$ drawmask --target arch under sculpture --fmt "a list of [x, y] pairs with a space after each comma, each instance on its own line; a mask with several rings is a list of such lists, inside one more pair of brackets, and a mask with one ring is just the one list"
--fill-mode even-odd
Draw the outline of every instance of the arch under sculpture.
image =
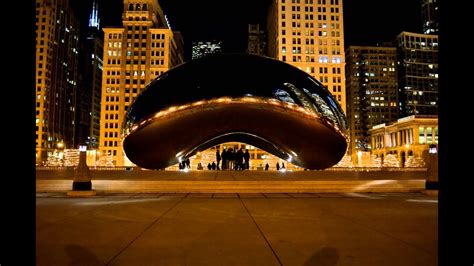
[[309, 169], [324, 169], [337, 163], [345, 154], [348, 138], [346, 133], [347, 123], [341, 107], [322, 84], [306, 73], [286, 63], [266, 57], [240, 54], [221, 54], [190, 61], [170, 70], [153, 80], [137, 98], [130, 108], [126, 115], [123, 135], [124, 139], [123, 146], [127, 157], [138, 166], [149, 169], [163, 169], [212, 146], [231, 141], [244, 142], [259, 148], [301, 167]]

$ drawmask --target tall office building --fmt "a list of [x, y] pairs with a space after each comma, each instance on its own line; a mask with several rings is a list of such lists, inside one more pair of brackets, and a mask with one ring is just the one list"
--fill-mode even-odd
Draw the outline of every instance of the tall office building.
[[342, 0], [273, 0], [269, 10], [267, 22], [268, 34], [268, 52], [269, 56], [288, 63], [308, 73], [316, 79], [322, 82], [336, 98], [345, 112], [346, 108], [345, 75], [344, 33], [343, 28], [343, 9]]
[[40, 164], [57, 149], [72, 148], [76, 146], [75, 140], [75, 117], [79, 42], [79, 24], [70, 7], [68, 0], [36, 0], [36, 81], [36, 162]]
[[204, 57], [213, 54], [221, 53], [222, 51], [222, 42], [220, 41], [208, 41], [206, 42], [193, 42], [192, 45], [192, 59], [195, 59]]
[[439, 24], [439, 5], [437, 0], [421, 0], [422, 21], [423, 23], [423, 33], [426, 34], [438, 34]]
[[347, 102], [347, 116], [349, 124], [350, 139], [349, 150], [353, 155], [356, 150], [366, 151], [371, 148], [370, 145], [371, 141], [369, 131], [374, 125], [395, 121], [398, 117], [398, 86], [396, 68], [396, 47], [388, 47], [350, 46], [346, 51], [346, 79], [347, 99], [351, 99]]
[[267, 53], [267, 48], [266, 33], [264, 29], [260, 27], [260, 24], [249, 24], [248, 27], [248, 45], [247, 52], [248, 54], [259, 55], [265, 56]]
[[103, 67], [103, 44], [102, 35], [100, 31], [100, 22], [98, 14], [98, 4], [94, 1], [92, 8], [86, 33], [81, 36], [80, 59], [80, 67], [77, 104], [76, 117], [77, 124], [76, 129], [76, 142], [80, 145], [86, 145], [91, 149], [97, 149], [99, 145], [101, 97], [102, 69]]
[[438, 115], [438, 35], [430, 35], [406, 32], [403, 32], [396, 37], [398, 66], [399, 99], [401, 110], [401, 117], [420, 114], [421, 115]]
[[122, 147], [121, 130], [125, 115], [131, 104], [150, 81], [171, 68], [183, 62], [182, 38], [180, 34], [171, 30], [166, 17], [157, 0], [124, 0], [124, 9], [122, 17], [123, 27], [104, 28], [104, 62], [102, 84], [100, 131], [100, 140], [99, 151], [102, 156], [111, 154], [113, 162], [117, 167], [131, 164], [125, 157]]

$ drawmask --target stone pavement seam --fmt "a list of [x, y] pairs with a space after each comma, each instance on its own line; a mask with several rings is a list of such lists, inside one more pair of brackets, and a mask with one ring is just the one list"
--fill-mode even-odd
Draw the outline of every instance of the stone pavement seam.
[[239, 199], [241, 202], [244, 208], [250, 217], [257, 228], [261, 235], [264, 239], [272, 252], [277, 261], [278, 261], [279, 265], [283, 265], [280, 259], [273, 248], [268, 240], [259, 226], [252, 215], [243, 201], [239, 194], [237, 194]]
[[[72, 216], [68, 216], [61, 219], [59, 219], [51, 223], [48, 223], [36, 228], [36, 231], [38, 231], [55, 224], [60, 222], [67, 221], [67, 220], [72, 218]], [[93, 212], [99, 209], [102, 209], [110, 205], [111, 205], [111, 203], [107, 203], [92, 209], [83, 211], [78, 213], [78, 215], [83, 216], [88, 213]], [[65, 195], [64, 198], [72, 200], [74, 199], [69, 197]], [[131, 198], [134, 196], [126, 196], [126, 198]], [[37, 205], [37, 200], [34, 201], [36, 201], [35, 205]], [[101, 197], [96, 197], [99, 198], [103, 198]], [[47, 198], [52, 198], [50, 197], [49, 197]], [[36, 212], [37, 214], [37, 209]]]
[[108, 265], [114, 260], [121, 254], [129, 247], [139, 238], [163, 217], [173, 209], [186, 198], [188, 197], [189, 193], [186, 194], [186, 195], [176, 202], [176, 203], [163, 213], [149, 225], [139, 234], [128, 244], [123, 248], [104, 265]]
[[350, 218], [343, 215], [338, 214], [333, 212], [334, 211], [329, 211], [335, 216], [337, 216], [344, 219], [349, 221], [353, 223], [366, 228], [377, 233], [379, 233], [395, 240], [397, 240], [405, 244], [414, 248], [422, 251], [428, 254], [428, 255], [432, 255], [434, 254], [430, 251], [418, 246], [408, 242], [402, 239], [396, 237], [388, 233], [381, 231], [378, 230], [374, 228], [372, 228], [362, 223], [360, 223]]

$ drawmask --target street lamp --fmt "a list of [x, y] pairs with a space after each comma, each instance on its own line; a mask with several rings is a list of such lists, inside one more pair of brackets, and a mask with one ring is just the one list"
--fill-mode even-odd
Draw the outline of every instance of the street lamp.
[[436, 154], [437, 152], [437, 148], [435, 144], [430, 144], [429, 147], [429, 153], [432, 154]]

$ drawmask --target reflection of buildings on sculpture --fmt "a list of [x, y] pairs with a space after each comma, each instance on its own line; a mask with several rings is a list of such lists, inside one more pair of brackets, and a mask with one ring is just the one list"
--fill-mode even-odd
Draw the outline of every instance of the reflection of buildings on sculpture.
[[392, 154], [396, 155], [401, 165], [405, 165], [406, 160], [411, 156], [422, 158], [426, 163], [428, 159], [429, 144], [438, 144], [438, 117], [435, 115], [413, 115], [404, 118], [398, 119], [397, 122], [386, 124], [381, 124], [373, 127], [370, 131], [372, 149], [372, 153], [383, 159], [388, 154]]

